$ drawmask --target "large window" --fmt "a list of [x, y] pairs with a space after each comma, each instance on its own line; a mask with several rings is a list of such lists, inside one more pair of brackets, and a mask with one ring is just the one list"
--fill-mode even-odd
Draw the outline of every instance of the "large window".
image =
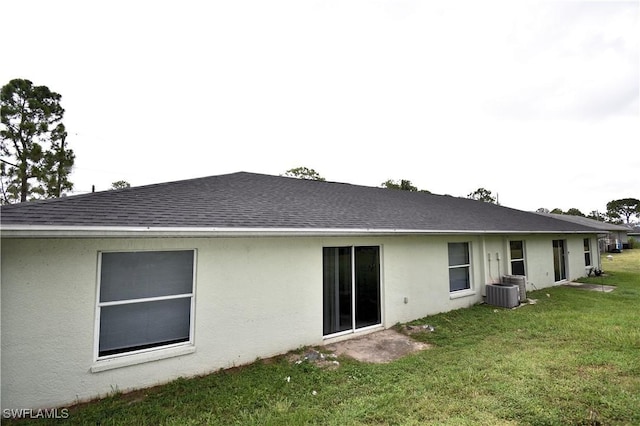
[[592, 266], [591, 255], [591, 248], [590, 239], [588, 238], [584, 238], [583, 242], [584, 248], [584, 252], [585, 266]]
[[359, 247], [323, 247], [323, 332], [325, 336], [337, 333], [352, 331], [361, 328], [381, 324], [380, 265], [379, 254], [379, 246], [363, 246]]
[[524, 241], [510, 241], [510, 252], [511, 274], [514, 275], [526, 275], [525, 271], [524, 248]]
[[100, 254], [100, 264], [97, 332], [99, 336], [97, 355], [100, 358], [124, 354], [188, 342], [192, 341], [192, 331], [195, 251], [183, 251], [123, 252], [104, 252]]
[[463, 243], [449, 243], [448, 246], [449, 270], [450, 292], [454, 292], [458, 291], [471, 289], [470, 258], [469, 247], [469, 243], [465, 242]]

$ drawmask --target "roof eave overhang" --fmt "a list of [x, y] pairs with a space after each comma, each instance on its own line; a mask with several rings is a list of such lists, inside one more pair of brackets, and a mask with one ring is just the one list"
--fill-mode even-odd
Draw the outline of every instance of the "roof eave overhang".
[[566, 231], [554, 230], [550, 231], [498, 230], [445, 230], [395, 229], [357, 228], [236, 228], [214, 227], [111, 227], [89, 226], [68, 226], [64, 227], [39, 225], [5, 225], [0, 230], [0, 237], [6, 238], [161, 238], [233, 237], [280, 237], [303, 236], [332, 236], [355, 235], [379, 236], [394, 235], [496, 235], [519, 234], [581, 234], [596, 233], [596, 231], [582, 230], [572, 230]]

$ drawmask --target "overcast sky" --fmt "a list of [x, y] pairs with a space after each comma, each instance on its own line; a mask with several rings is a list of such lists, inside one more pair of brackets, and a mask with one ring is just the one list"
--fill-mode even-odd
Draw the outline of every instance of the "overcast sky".
[[279, 175], [298, 165], [313, 168], [328, 180], [375, 186], [388, 179], [407, 179], [422, 190], [463, 197], [482, 186], [499, 195], [500, 204], [524, 210], [578, 208], [585, 213], [605, 210], [608, 200], [640, 196], [639, 30], [639, 2], [421, 1], [402, 0], [266, 1], [1, 1], [3, 45], [0, 63], [0, 86], [15, 78], [25, 78], [61, 94], [69, 143], [77, 155], [72, 179], [78, 192], [108, 189], [113, 181], [128, 180], [133, 186], [242, 171]]

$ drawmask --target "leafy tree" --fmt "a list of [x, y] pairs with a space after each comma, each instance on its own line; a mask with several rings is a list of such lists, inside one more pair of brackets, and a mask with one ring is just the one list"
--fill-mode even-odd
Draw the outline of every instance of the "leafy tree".
[[401, 179], [400, 182], [389, 179], [382, 183], [381, 186], [388, 189], [395, 189], [416, 192], [418, 191], [418, 188], [413, 185], [410, 180]]
[[587, 218], [603, 222], [605, 221], [605, 215], [602, 214], [596, 210], [590, 212]]
[[300, 179], [312, 180], [321, 181], [325, 181], [325, 178], [319, 175], [319, 173], [313, 169], [305, 167], [298, 167], [290, 169], [285, 172], [284, 176], [297, 178]]
[[467, 198], [476, 200], [486, 202], [497, 204], [497, 199], [491, 195], [491, 191], [488, 190], [484, 188], [478, 188], [477, 190], [467, 195]]
[[550, 213], [555, 214], [563, 214], [565, 213], [561, 210], [563, 209], [555, 208], [554, 209], [550, 211]]
[[640, 218], [640, 200], [633, 198], [624, 198], [626, 199], [613, 200], [607, 203], [607, 215], [613, 222], [621, 222], [621, 217], [624, 217], [627, 224], [629, 224], [631, 216], [635, 215]]
[[579, 209], [575, 208], [570, 208], [563, 214], [569, 215], [585, 217], [585, 216]]
[[14, 79], [0, 89], [0, 121], [4, 128], [0, 130], [0, 153], [3, 157], [0, 175], [3, 203], [23, 202], [30, 198], [48, 197], [59, 197], [65, 191], [72, 189], [73, 185], [68, 179], [75, 157], [72, 151], [65, 146], [67, 133], [62, 122], [64, 111], [60, 104], [61, 95], [51, 91], [47, 86], [34, 86], [31, 81], [23, 79]]
[[401, 179], [400, 181], [397, 181], [390, 179], [389, 179], [381, 184], [382, 188], [402, 190], [413, 192], [418, 192], [431, 193], [430, 191], [423, 189], [419, 189], [415, 186], [414, 186], [410, 180]]
[[14, 178], [9, 178], [9, 172], [10, 168], [17, 168], [18, 166], [5, 160], [0, 159], [0, 194], [2, 198], [0, 200], [0, 204], [5, 204], [10, 202], [10, 200], [15, 200], [19, 198], [19, 182]]
[[46, 198], [56, 198], [62, 196], [64, 192], [73, 190], [73, 184], [68, 180], [75, 160], [75, 155], [72, 150], [65, 147], [67, 135], [64, 125], [60, 123], [51, 133], [51, 149], [45, 153], [44, 160], [44, 173], [42, 177], [45, 184], [45, 192], [44, 194]]
[[110, 190], [115, 190], [129, 188], [131, 187], [130, 183], [124, 180], [120, 180], [118, 181], [112, 182]]

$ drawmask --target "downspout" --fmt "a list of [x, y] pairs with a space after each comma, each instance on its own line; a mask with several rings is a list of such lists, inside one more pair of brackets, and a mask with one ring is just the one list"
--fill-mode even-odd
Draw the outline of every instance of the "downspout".
[[491, 276], [490, 263], [490, 254], [487, 253], [486, 249], [486, 245], [485, 236], [482, 236], [481, 243], [481, 255], [482, 263], [481, 261], [482, 270], [481, 272], [484, 279], [482, 285], [481, 293], [484, 297], [485, 293], [485, 287], [488, 282], [487, 277], [487, 268], [485, 263], [485, 259], [488, 259], [489, 265], [489, 277]]
[[602, 263], [600, 245], [600, 239], [598, 235], [596, 233], [595, 243], [596, 241], [597, 253], [597, 258], [598, 268], [601, 272], [602, 270]]

